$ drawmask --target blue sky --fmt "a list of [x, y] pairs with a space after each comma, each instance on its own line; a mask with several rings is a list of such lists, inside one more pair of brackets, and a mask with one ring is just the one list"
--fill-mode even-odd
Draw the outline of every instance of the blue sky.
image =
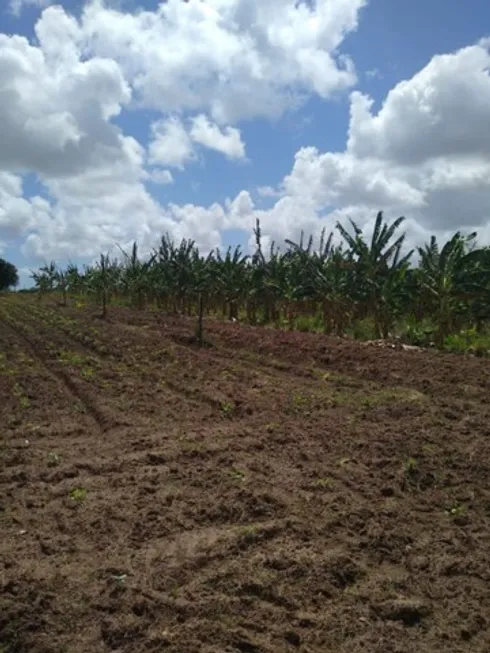
[[[350, 215], [366, 225], [379, 208], [389, 216], [407, 215], [410, 239], [416, 241], [433, 232], [443, 235], [454, 228], [477, 228], [484, 239], [489, 238], [490, 148], [485, 130], [490, 131], [490, 92], [489, 63], [490, 5], [487, 0], [357, 0], [308, 2], [310, 16], [323, 26], [320, 36], [307, 37], [312, 22], [292, 14], [294, 3], [283, 0], [209, 0], [214, 14], [200, 18], [199, 2], [168, 2], [168, 11], [153, 0], [134, 0], [111, 3], [66, 0], [43, 10], [35, 0], [17, 2], [17, 15], [6, 9], [0, 15], [0, 58], [7, 62], [0, 74], [0, 92], [18, 79], [22, 105], [1, 104], [13, 139], [1, 141], [0, 172], [9, 175], [0, 187], [0, 241], [4, 256], [21, 267], [24, 284], [27, 270], [45, 259], [87, 261], [116, 242], [127, 244], [136, 237], [147, 251], [167, 229], [176, 237], [194, 237], [203, 249], [239, 243], [247, 248], [254, 219], [260, 216], [267, 238], [297, 237], [301, 228], [315, 233]], [[266, 19], [256, 14], [257, 27], [232, 26], [228, 12], [231, 6], [238, 11], [271, 5], [277, 19], [273, 36]], [[31, 79], [21, 71], [40, 54], [46, 67]], [[26, 36], [32, 48], [20, 54], [11, 36]], [[322, 74], [325, 53], [333, 60], [335, 69]], [[236, 58], [237, 72], [224, 61], [230, 51]], [[349, 76], [343, 74], [342, 55], [350, 57]], [[104, 61], [81, 73], [84, 61]], [[23, 65], [13, 64], [12, 51], [25, 58]], [[249, 63], [243, 41], [254, 44]], [[339, 6], [334, 23], [327, 3]], [[43, 101], [29, 103], [35, 87]], [[171, 35], [161, 25], [170, 15]], [[147, 12], [145, 24], [137, 20], [143, 8]], [[216, 32], [217, 16], [226, 26]], [[258, 83], [254, 71], [260, 69], [262, 77]], [[453, 208], [465, 210], [460, 219]]]

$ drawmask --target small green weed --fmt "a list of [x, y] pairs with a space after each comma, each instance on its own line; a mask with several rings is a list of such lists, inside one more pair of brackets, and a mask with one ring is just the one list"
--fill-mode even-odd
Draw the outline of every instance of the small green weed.
[[244, 538], [248, 538], [253, 536], [258, 532], [259, 528], [259, 526], [254, 524], [251, 524], [241, 527], [237, 530], [237, 534], [241, 537]]
[[230, 401], [226, 401], [221, 403], [221, 414], [225, 417], [230, 418], [233, 414], [235, 410], [236, 407], [234, 403]]
[[311, 404], [311, 400], [308, 396], [298, 393], [294, 393], [290, 398], [290, 402], [289, 411], [296, 414], [300, 414], [307, 415]]
[[84, 488], [77, 487], [77, 488], [72, 489], [69, 494], [70, 498], [74, 501], [78, 502], [82, 502], [86, 500], [87, 496], [87, 490]]
[[346, 329], [350, 336], [351, 335], [357, 340], [373, 340], [376, 336], [376, 331], [374, 321], [372, 318], [367, 318], [360, 320], [356, 321], [351, 329]]
[[404, 462], [404, 466], [403, 464], [405, 474], [411, 476], [409, 475], [413, 475], [416, 472], [418, 468], [418, 464], [416, 459], [412, 457], [408, 457]]
[[111, 577], [115, 584], [119, 589], [121, 589], [125, 588], [126, 578], [127, 580], [127, 574], [122, 573], [120, 574], [115, 574], [111, 576]]
[[321, 315], [312, 316], [304, 315], [298, 315], [294, 320], [294, 326], [295, 330], [302, 332], [323, 332], [323, 321]]
[[88, 411], [84, 403], [80, 400], [76, 400], [73, 405], [73, 410], [75, 413], [84, 414]]
[[0, 360], [0, 375], [7, 376], [13, 376], [16, 374], [16, 370], [13, 368], [8, 366], [6, 362], [1, 359]]
[[17, 353], [17, 361], [22, 364], [34, 365], [35, 361], [35, 360], [24, 352], [23, 353], [22, 351]]
[[24, 396], [20, 398], [20, 405], [23, 410], [28, 409], [30, 406], [30, 401], [28, 397]]
[[430, 320], [425, 319], [421, 321], [412, 318], [407, 321], [407, 323], [400, 326], [399, 335], [403, 343], [404, 342], [416, 346], [428, 347], [434, 341], [437, 328]]
[[17, 398], [22, 409], [28, 409], [30, 406], [30, 401], [28, 397], [24, 393], [23, 389], [19, 383], [15, 383], [13, 390], [13, 393]]
[[71, 365], [75, 367], [81, 366], [85, 362], [85, 358], [81, 355], [76, 352], [68, 350], [61, 350], [59, 353], [57, 358], [62, 364]]
[[178, 598], [180, 589], [179, 585], [177, 581], [172, 581], [172, 582], [171, 586], [169, 590], [169, 594], [171, 598], [176, 599]]
[[85, 367], [87, 368], [82, 369], [81, 374], [82, 378], [86, 380], [90, 380], [95, 376], [95, 372], [93, 368], [89, 367]]
[[325, 478], [320, 478], [315, 481], [314, 484], [317, 488], [318, 487], [325, 489], [331, 489], [334, 485], [334, 481], [332, 478], [328, 477], [323, 477]]
[[266, 425], [266, 432], [270, 434], [271, 434], [279, 428], [280, 424], [276, 422], [271, 422]]
[[244, 482], [245, 480], [245, 473], [242, 471], [235, 468], [231, 468], [229, 472], [230, 477], [237, 481]]
[[486, 356], [490, 355], [490, 335], [478, 334], [475, 328], [464, 330], [457, 334], [451, 335], [446, 338], [444, 342], [444, 349], [445, 349], [451, 352], [464, 353], [472, 353], [478, 356]]
[[364, 397], [361, 401], [361, 405], [366, 408], [374, 407], [382, 405], [409, 403], [415, 403], [423, 401], [425, 399], [425, 395], [411, 388], [397, 387], [381, 389], [372, 390], [372, 394]]
[[53, 451], [48, 454], [48, 467], [55, 467], [61, 464], [62, 460], [62, 456], [56, 452]]
[[465, 516], [467, 512], [465, 506], [462, 505], [455, 501], [444, 511], [447, 515], [453, 518], [459, 518]]

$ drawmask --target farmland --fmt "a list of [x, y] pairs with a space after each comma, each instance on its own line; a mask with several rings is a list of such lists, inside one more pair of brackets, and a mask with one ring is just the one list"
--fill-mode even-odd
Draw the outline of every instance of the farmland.
[[353, 341], [320, 334], [277, 330], [206, 319], [206, 347], [194, 344], [195, 319], [154, 311], [111, 306], [104, 321], [93, 306], [59, 306], [51, 299], [7, 295], [0, 297], [1, 550], [0, 649], [3, 653], [158, 653], [230, 652], [377, 653], [487, 652], [490, 648], [489, 591], [490, 501], [490, 364], [487, 359]]

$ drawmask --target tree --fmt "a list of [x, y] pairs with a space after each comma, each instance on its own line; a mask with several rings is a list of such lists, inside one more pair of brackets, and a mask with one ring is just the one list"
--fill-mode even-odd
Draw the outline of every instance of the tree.
[[0, 291], [8, 290], [9, 288], [17, 286], [19, 282], [18, 272], [16, 266], [3, 259], [0, 258]]

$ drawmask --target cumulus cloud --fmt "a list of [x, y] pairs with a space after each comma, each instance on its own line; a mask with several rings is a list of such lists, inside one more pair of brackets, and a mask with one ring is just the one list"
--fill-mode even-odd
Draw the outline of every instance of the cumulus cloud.
[[25, 37], [0, 35], [0, 168], [12, 171], [34, 171], [46, 177], [68, 176], [94, 166], [108, 165], [125, 157], [125, 140], [120, 131], [109, 121], [131, 97], [131, 91], [117, 63], [110, 59], [93, 58], [83, 62], [76, 43], [78, 28], [74, 19], [69, 18], [59, 6], [45, 10], [43, 19], [36, 29], [41, 47], [31, 46]]
[[19, 176], [6, 172], [0, 172], [0, 239], [6, 240], [20, 236], [29, 226], [33, 217], [33, 207], [32, 203], [23, 198], [22, 180]]
[[149, 163], [175, 167], [182, 170], [188, 163], [197, 159], [196, 145], [220, 152], [230, 159], [243, 159], [245, 155], [245, 146], [241, 138], [239, 129], [228, 126], [221, 128], [202, 113], [191, 119], [188, 125], [184, 124], [181, 118], [174, 116], [159, 120], [153, 123], [151, 127], [151, 139], [149, 147]]
[[[298, 237], [301, 229], [318, 233], [322, 224], [332, 226], [338, 218], [352, 217], [362, 225], [371, 222], [375, 213], [383, 208], [388, 216], [406, 215], [410, 241], [415, 242], [427, 237], [429, 231], [444, 234], [457, 229], [477, 229], [484, 239], [490, 240], [490, 42], [484, 41], [450, 54], [435, 57], [411, 79], [400, 82], [388, 94], [378, 113], [372, 113], [373, 99], [356, 91], [351, 94], [351, 113], [347, 145], [344, 152], [321, 152], [315, 147], [303, 147], [296, 153], [292, 169], [280, 185], [281, 197], [271, 210], [254, 213], [263, 219], [264, 232], [275, 238]], [[267, 187], [259, 192], [262, 196], [273, 196], [276, 191]]]
[[183, 169], [184, 165], [195, 158], [195, 154], [191, 139], [180, 118], [171, 117], [173, 118], [163, 119], [153, 123], [151, 130], [152, 134], [152, 139], [149, 148], [149, 162], [152, 164], [158, 164], [177, 167]]
[[[115, 9], [98, 0], [86, 1], [78, 18], [59, 6], [47, 7], [35, 25], [36, 43], [23, 36], [0, 34], [0, 170], [12, 177], [3, 177], [3, 185], [11, 187], [0, 195], [2, 234], [26, 235], [23, 251], [30, 258], [92, 256], [102, 249], [137, 238], [146, 247], [162, 231], [194, 237], [203, 249], [219, 245], [220, 231], [230, 221], [223, 207], [163, 206], [149, 193], [146, 183], [169, 184], [174, 180], [167, 167], [182, 168], [210, 148], [232, 159], [244, 159], [246, 149], [235, 121], [258, 116], [278, 116], [312, 92], [324, 98], [350, 87], [356, 78], [352, 62], [338, 51], [344, 37], [357, 28], [358, 14], [366, 0], [321, 0], [313, 5], [282, 0], [219, 0], [161, 3], [152, 11]], [[131, 136], [124, 133], [115, 120], [122, 110], [136, 112], [142, 109], [156, 110], [161, 115], [151, 122], [148, 152]], [[22, 174], [33, 171], [44, 188], [44, 197], [27, 198], [22, 195]], [[29, 4], [52, 4], [28, 0], [12, 0], [10, 8], [17, 12]]]
[[245, 157], [245, 146], [241, 138], [240, 131], [236, 128], [228, 126], [221, 130], [218, 125], [212, 123], [205, 115], [201, 114], [192, 119], [192, 126], [190, 132], [190, 136], [193, 141], [203, 146], [217, 151], [222, 153], [231, 159], [241, 159]]
[[489, 127], [490, 85], [488, 71], [490, 60], [487, 48], [483, 42], [451, 54], [435, 56], [428, 65], [412, 78], [398, 84], [391, 90], [377, 115], [371, 115], [372, 99], [358, 92], [353, 92], [351, 100], [351, 123], [348, 147], [353, 154], [360, 157], [376, 156], [399, 164], [416, 165], [437, 157], [452, 156], [487, 156], [490, 149], [490, 133]]
[[[245, 159], [246, 149], [238, 122], [255, 118], [276, 118], [314, 93], [324, 100], [351, 88], [357, 79], [352, 61], [340, 53], [343, 39], [355, 29], [365, 0], [324, 0], [296, 2], [289, 0], [167, 0], [152, 11], [112, 9], [99, 0], [87, 2], [77, 19], [60, 6], [47, 7], [35, 25], [36, 42], [19, 35], [0, 35], [0, 239], [25, 238], [23, 253], [30, 259], [91, 256], [137, 239], [147, 252], [162, 232], [195, 239], [203, 252], [220, 245], [222, 230], [237, 228], [250, 232], [257, 216], [261, 219], [265, 242], [299, 238], [301, 229], [318, 235], [324, 224], [332, 228], [336, 219], [354, 218], [363, 226], [381, 208], [389, 218], [405, 213], [411, 241], [421, 240], [431, 230], [442, 233], [449, 229], [476, 227], [490, 238], [490, 75], [489, 41], [481, 42], [450, 54], [438, 55], [410, 79], [400, 82], [388, 93], [377, 113], [372, 98], [358, 91], [351, 92], [348, 140], [344, 152], [323, 152], [314, 147], [299, 148], [289, 173], [274, 186], [258, 186], [256, 204], [246, 188], [223, 205], [161, 204], [149, 191], [158, 192], [153, 184], [170, 185], [174, 178], [169, 168], [180, 170], [205, 156], [209, 148], [232, 160]], [[148, 148], [123, 129], [119, 114], [140, 120], [149, 133]], [[44, 188], [43, 197], [24, 194], [23, 174], [33, 172]], [[263, 200], [275, 203], [265, 210]]]
[[281, 192], [269, 185], [264, 185], [266, 186], [261, 186], [257, 187], [257, 192], [260, 197], [279, 197], [281, 196]]
[[166, 113], [185, 110], [210, 113], [213, 119], [220, 124], [233, 123], [240, 119], [261, 116], [278, 116], [287, 108], [298, 102], [304, 93], [315, 93], [326, 98], [353, 85], [356, 79], [353, 63], [347, 56], [338, 53], [338, 49], [346, 35], [356, 29], [360, 10], [367, 0], [318, 0], [314, 3], [285, 0], [191, 0], [187, 2], [172, 0], [160, 4], [156, 11], [140, 11], [132, 14], [105, 7], [101, 1], [95, 0], [85, 7], [80, 20], [86, 46], [93, 55], [111, 58], [119, 63], [136, 92], [138, 102]]

